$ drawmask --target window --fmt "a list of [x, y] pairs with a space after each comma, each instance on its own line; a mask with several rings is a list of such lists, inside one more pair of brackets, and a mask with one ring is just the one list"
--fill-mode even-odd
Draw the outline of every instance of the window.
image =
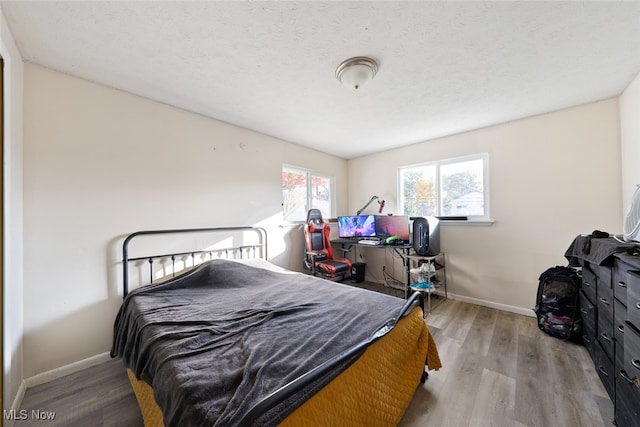
[[401, 210], [405, 215], [414, 216], [456, 217], [465, 216], [470, 220], [485, 221], [490, 220], [489, 207], [488, 153], [479, 154], [403, 167], [399, 169], [400, 200]]
[[305, 221], [308, 209], [313, 208], [317, 208], [322, 212], [323, 218], [327, 219], [333, 217], [333, 178], [327, 175], [300, 168], [285, 165], [282, 169], [282, 183], [284, 220], [287, 222]]

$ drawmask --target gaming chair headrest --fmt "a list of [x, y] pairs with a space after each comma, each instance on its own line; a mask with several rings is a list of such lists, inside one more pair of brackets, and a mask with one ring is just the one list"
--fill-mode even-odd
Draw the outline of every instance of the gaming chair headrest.
[[309, 231], [313, 233], [316, 232], [321, 232], [325, 224], [323, 220], [321, 210], [313, 208], [315, 209], [309, 209], [307, 216], [307, 220], [306, 222], [308, 226]]
[[307, 221], [305, 222], [310, 223], [312, 220], [313, 222], [322, 223], [323, 221], [322, 214], [320, 210], [316, 208], [313, 208], [308, 210], [307, 217]]

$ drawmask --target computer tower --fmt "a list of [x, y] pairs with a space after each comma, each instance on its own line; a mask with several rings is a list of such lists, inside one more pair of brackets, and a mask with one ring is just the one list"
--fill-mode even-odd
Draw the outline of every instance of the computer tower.
[[421, 256], [434, 256], [440, 253], [439, 222], [438, 218], [431, 216], [426, 217], [417, 217], [413, 218], [412, 244], [415, 253]]

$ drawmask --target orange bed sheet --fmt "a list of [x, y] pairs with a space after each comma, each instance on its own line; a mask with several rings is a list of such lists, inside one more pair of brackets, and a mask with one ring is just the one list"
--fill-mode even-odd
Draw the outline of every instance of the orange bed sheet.
[[[436, 370], [442, 367], [436, 344], [424, 321], [421, 309], [415, 308], [412, 312], [400, 321], [393, 330], [370, 346], [361, 357], [342, 373], [286, 418], [280, 425], [284, 427], [323, 425], [352, 425], [385, 426], [397, 425], [409, 405], [425, 369], [425, 359], [429, 370]], [[145, 381], [137, 380], [132, 372], [126, 369], [139, 404], [144, 421], [145, 427], [163, 427], [162, 411], [153, 398], [153, 390]]]

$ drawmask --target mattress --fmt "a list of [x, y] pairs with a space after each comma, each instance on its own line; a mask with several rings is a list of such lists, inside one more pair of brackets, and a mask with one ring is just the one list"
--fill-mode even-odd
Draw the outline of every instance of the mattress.
[[[354, 292], [352, 288], [303, 275], [287, 275], [275, 272], [236, 270], [231, 262], [200, 268], [201, 276], [211, 277], [218, 274], [214, 295], [222, 296], [220, 286], [243, 287], [237, 285], [239, 279], [251, 281], [259, 277], [260, 286], [253, 285], [265, 299], [276, 289], [286, 292], [277, 297], [278, 304], [284, 299], [297, 308], [285, 310], [288, 317], [294, 311], [300, 311], [306, 320], [315, 319], [311, 326], [294, 318], [286, 320], [290, 335], [299, 321], [306, 335], [290, 343], [282, 342], [287, 354], [307, 351], [305, 347], [311, 347], [313, 351], [290, 363], [304, 372], [354, 345], [346, 340], [353, 335], [357, 344], [367, 337], [369, 342], [360, 353], [341, 364], [338, 369], [305, 387], [303, 391], [273, 409], [268, 415], [257, 420], [255, 425], [335, 425], [339, 424], [394, 425], [400, 420], [423, 374], [426, 360], [429, 370], [441, 367], [437, 349], [422, 317], [422, 311], [416, 307], [407, 316], [383, 324], [383, 328], [371, 327], [397, 309], [386, 305], [399, 305], [397, 298], [387, 299], [368, 291]], [[145, 321], [143, 327], [133, 326], [142, 316], [144, 304], [137, 301], [135, 309], [120, 313], [116, 322], [112, 355], [122, 355], [147, 427], [163, 425], [169, 413], [169, 425], [234, 425], [258, 400], [250, 401], [254, 389], [279, 387], [290, 382], [281, 369], [271, 376], [251, 376], [252, 366], [241, 365], [242, 377], [251, 377], [251, 387], [246, 395], [241, 395], [230, 417], [222, 416], [213, 423], [185, 413], [199, 410], [209, 402], [198, 402], [193, 408], [183, 399], [167, 398], [167, 388], [179, 381], [185, 381], [185, 368], [180, 367], [174, 372], [156, 368], [173, 363], [174, 355], [156, 360], [147, 356], [163, 354], [163, 347], [151, 352], [141, 331], [150, 333], [154, 342], [165, 333], [153, 328], [154, 322]], [[175, 312], [175, 306], [186, 306], [191, 311], [200, 311], [202, 307], [185, 303], [182, 290], [176, 295], [177, 286], [170, 280], [171, 302], [164, 307]], [[324, 322], [338, 328], [324, 333], [332, 336], [339, 343], [328, 342], [321, 345], [308, 336]], [[216, 400], [218, 396], [214, 388], [186, 393], [190, 397], [194, 394], [201, 394], [200, 400]], [[303, 303], [300, 307], [288, 294], [301, 286]], [[160, 290], [160, 298], [153, 292], [143, 292], [167, 302], [167, 285], [156, 285]], [[355, 298], [362, 304], [358, 307], [340, 306], [341, 301]], [[257, 371], [268, 371], [271, 365], [257, 358]], [[205, 376], [219, 370], [230, 370], [227, 366], [198, 371]], [[253, 333], [242, 337], [243, 346], [255, 337]], [[325, 319], [319, 309], [320, 305], [328, 305]], [[192, 333], [181, 330], [179, 334], [181, 341]], [[198, 348], [210, 346], [198, 337]], [[198, 301], [202, 299], [202, 287], [197, 285]], [[278, 328], [265, 327], [270, 336]], [[228, 278], [229, 283], [220, 285], [220, 277]], [[330, 304], [319, 304], [318, 296]], [[272, 308], [273, 300], [262, 304]], [[288, 363], [280, 360], [280, 354], [275, 364]], [[154, 305], [152, 312], [163, 311]], [[204, 365], [187, 365], [191, 373], [194, 366]], [[212, 382], [220, 381], [215, 373]], [[264, 349], [265, 343], [261, 341], [259, 348]], [[264, 398], [264, 389], [257, 394]], [[238, 299], [244, 293], [237, 290]], [[300, 372], [292, 372], [294, 379]], [[168, 413], [167, 406], [174, 406]], [[254, 302], [248, 306], [260, 306]], [[139, 344], [141, 348], [131, 350]]]

